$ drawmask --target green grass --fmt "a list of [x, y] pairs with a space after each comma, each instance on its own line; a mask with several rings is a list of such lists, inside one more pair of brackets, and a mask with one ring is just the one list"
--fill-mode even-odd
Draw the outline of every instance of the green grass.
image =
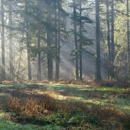
[[59, 126], [51, 125], [40, 126], [38, 125], [26, 124], [22, 124], [16, 123], [12, 121], [9, 119], [9, 114], [11, 113], [7, 113], [1, 110], [0, 113], [0, 130], [58, 130], [62, 127]]
[[[26, 93], [27, 96], [29, 96], [31, 92], [31, 94], [41, 95], [45, 93], [49, 94], [49, 96], [50, 96], [56, 100], [63, 100], [69, 102], [77, 102], [75, 101], [82, 102], [88, 104], [88, 106], [96, 105], [100, 105], [102, 106], [106, 105], [113, 106], [117, 108], [122, 111], [124, 111], [128, 113], [130, 113], [130, 98], [129, 93], [124, 93], [125, 89], [129, 91], [129, 87], [128, 89], [113, 87], [93, 87], [86, 85], [78, 85], [70, 84], [72, 85], [59, 84], [55, 84], [49, 83], [51, 84], [18, 84], [6, 85], [1, 84], [0, 87], [0, 102], [1, 104], [6, 102], [7, 101], [6, 99], [13, 93], [17, 93], [19, 96], [20, 92], [22, 92]], [[61, 129], [62, 130], [59, 124], [55, 125], [57, 124], [44, 125], [44, 126], [29, 124], [21, 124], [13, 122], [8, 118], [8, 113], [1, 111], [0, 112], [0, 130], [36, 130], [34, 129], [43, 130], [57, 130]], [[92, 130], [98, 130], [98, 128], [96, 129], [94, 125], [87, 123], [88, 127], [91, 127], [92, 125]]]
[[62, 127], [52, 125], [40, 126], [29, 124], [24, 125], [12, 122], [12, 121], [1, 119], [0, 122], [0, 130], [58, 130]]
[[84, 85], [69, 85], [49, 84], [47, 90], [51, 90], [55, 91], [60, 93], [59, 94], [66, 96], [73, 96], [74, 98], [69, 100], [74, 101], [75, 101], [79, 100], [85, 102], [89, 104], [91, 103], [92, 104], [109, 105], [112, 105], [124, 110], [130, 113], [130, 107], [129, 109], [130, 104], [130, 100], [123, 98], [118, 97], [118, 95], [119, 95], [126, 89], [122, 88], [112, 87], [111, 88], [107, 87], [95, 88], [97, 87], [93, 88], [91, 87], [87, 87]]
[[[123, 90], [124, 92], [124, 88], [119, 88], [113, 87], [109, 88], [107, 87], [103, 87], [97, 88], [89, 87], [86, 85], [75, 85], [71, 84], [71, 85], [58, 84], [54, 84], [50, 83], [51, 84], [23, 84], [5, 85], [0, 85], [0, 88], [5, 89], [9, 89], [7, 90], [12, 91], [14, 89], [19, 89], [30, 88], [30, 89], [34, 87], [38, 89], [42, 92], [47, 91], [53, 91], [58, 93], [64, 97], [67, 97], [67, 100], [71, 101], [75, 101], [79, 100], [83, 102], [85, 102], [89, 104], [91, 103], [92, 104], [109, 105], [113, 105], [119, 108], [126, 110], [128, 112], [130, 112], [129, 108], [130, 102], [127, 98], [118, 98], [118, 94], [119, 96]], [[6, 97], [9, 94], [5, 93], [0, 93], [0, 98]], [[72, 97], [74, 98], [69, 98], [69, 96]], [[44, 89], [46, 86], [46, 90]], [[12, 88], [13, 87], [15, 88]]]

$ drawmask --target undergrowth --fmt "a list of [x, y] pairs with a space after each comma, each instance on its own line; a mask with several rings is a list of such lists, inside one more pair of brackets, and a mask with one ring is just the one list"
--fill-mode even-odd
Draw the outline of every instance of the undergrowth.
[[124, 90], [118, 95], [118, 97], [130, 100], [130, 88], [128, 88]]
[[[1, 93], [5, 93], [11, 95], [8, 99], [5, 94], [5, 99], [1, 96], [0, 108], [9, 113], [8, 119], [21, 124], [32, 124], [40, 126], [44, 126], [48, 125], [57, 126], [64, 129], [59, 129], [62, 130], [94, 130], [130, 130], [130, 115], [122, 110], [115, 107], [110, 103], [112, 105], [94, 105], [94, 103], [86, 103], [79, 101], [73, 100], [69, 100], [68, 96], [69, 97], [81, 97], [85, 99], [96, 99], [100, 101], [103, 100], [108, 100], [117, 101], [118, 98], [124, 101], [129, 101], [130, 97], [130, 88], [124, 88], [130, 84], [128, 82], [122, 81], [118, 83], [116, 81], [112, 81], [108, 83], [107, 81], [97, 82], [96, 81], [92, 83], [88, 82], [87, 84], [93, 85], [97, 87], [86, 88], [83, 84], [79, 89], [73, 86], [71, 88], [62, 86], [58, 88], [54, 86], [52, 91], [46, 85], [38, 86], [34, 85], [26, 86], [22, 85], [22, 87], [17, 85], [6, 89], [1, 89]], [[54, 91], [56, 96], [58, 97], [58, 94], [67, 97], [65, 100], [59, 98], [54, 98], [52, 93]], [[68, 81], [64, 82], [60, 81], [61, 84], [73, 83], [72, 81], [68, 82]], [[39, 91], [35, 91], [39, 87], [41, 87]], [[120, 87], [124, 83], [125, 86]], [[119, 83], [120, 86], [116, 87]], [[75, 85], [78, 82], [74, 82]]]
[[[91, 108], [89, 105], [88, 107], [86, 103], [78, 102], [70, 102], [55, 100], [49, 96], [47, 95], [42, 95], [42, 97], [37, 97], [31, 98], [27, 97], [21, 96], [23, 97], [14, 97], [10, 96], [6, 103], [3, 107], [5, 110], [12, 113], [10, 119], [16, 122], [23, 123], [29, 123], [41, 125], [50, 124], [62, 126], [63, 128], [67, 128], [68, 130], [77, 129], [85, 130], [86, 129], [90, 129], [92, 125], [93, 126], [92, 130], [99, 130], [97, 129], [104, 130], [130, 130], [130, 126], [129, 122], [130, 120], [130, 115], [117, 109], [118, 108], [109, 105], [109, 106], [92, 105]], [[122, 93], [126, 93], [125, 91]]]

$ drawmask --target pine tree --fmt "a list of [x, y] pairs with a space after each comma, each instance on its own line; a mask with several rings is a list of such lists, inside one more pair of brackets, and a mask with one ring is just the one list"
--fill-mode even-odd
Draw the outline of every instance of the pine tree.
[[100, 18], [99, 13], [99, 9], [100, 11], [99, 6], [99, 0], [95, 0], [95, 4], [96, 10], [95, 9], [96, 13], [95, 16], [96, 14], [96, 49], [97, 53], [96, 62], [96, 80], [101, 80], [101, 62], [100, 57], [101, 59], [100, 52], [100, 20], [99, 16]]
[[5, 65], [5, 29], [4, 25], [5, 27], [4, 22], [4, 7], [3, 0], [1, 0], [1, 25], [2, 23], [1, 30], [1, 39], [2, 49], [1, 47], [2, 51], [2, 67], [1, 65], [2, 69], [2, 80], [5, 80], [6, 78]]

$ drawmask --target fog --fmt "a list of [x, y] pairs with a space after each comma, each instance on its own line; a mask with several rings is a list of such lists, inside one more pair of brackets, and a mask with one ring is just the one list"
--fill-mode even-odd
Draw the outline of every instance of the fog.
[[[1, 35], [1, 47], [4, 46], [5, 52], [1, 49], [1, 62], [3, 70], [5, 69], [6, 75], [6, 79], [19, 80], [28, 80], [28, 75], [30, 69], [31, 72], [32, 80], [37, 80], [38, 70], [38, 60], [41, 67], [40, 75], [42, 80], [46, 80], [48, 76], [47, 61], [47, 54], [45, 49], [44, 49], [47, 45], [47, 33], [46, 35], [47, 27], [52, 26], [53, 22], [54, 18], [54, 14], [53, 13], [55, 9], [52, 4], [51, 12], [53, 14], [49, 14], [53, 20], [47, 23], [46, 24], [45, 17], [47, 17], [46, 11], [47, 9], [44, 2], [38, 3], [36, 1], [27, 3], [23, 1], [8, 1], [8, 0], [0, 4], [3, 4], [3, 9], [1, 9], [1, 21], [3, 32], [0, 33], [5, 35]], [[88, 23], [84, 23], [83, 27], [86, 31], [85, 36], [94, 41], [92, 45], [84, 46], [84, 50], [89, 53], [83, 53], [82, 58], [83, 65], [82, 63], [83, 80], [91, 80], [95, 79], [96, 66], [95, 63], [96, 58], [95, 33], [95, 11], [94, 7], [95, 5], [94, 1], [90, 1], [85, 4], [83, 3], [81, 8], [86, 8], [90, 9], [82, 12], [82, 15], [86, 16], [93, 20], [92, 24]], [[59, 76], [60, 74], [60, 79], [76, 79], [75, 70], [75, 60], [72, 60], [74, 56], [71, 56], [71, 52], [75, 49], [75, 45], [74, 36], [72, 33], [68, 33], [66, 36], [61, 33], [60, 48], [60, 71]], [[65, 17], [61, 13], [61, 19], [65, 25], [66, 32], [71, 32], [74, 28], [72, 16], [73, 12], [73, 7], [70, 7], [72, 1], [68, 0], [61, 5], [63, 8], [67, 15]], [[56, 66], [56, 61], [54, 57], [53, 62], [53, 79], [56, 72], [55, 68]], [[106, 76], [104, 68], [104, 63], [102, 63], [102, 77], [105, 78]], [[55, 39], [53, 40], [54, 35], [55, 32], [49, 36], [55, 43]], [[42, 48], [37, 49], [38, 39], [38, 37], [40, 42], [39, 46]], [[39, 50], [40, 52], [40, 62], [38, 59]], [[102, 51], [102, 58], [103, 60], [104, 56]], [[40, 28], [40, 34], [37, 33]], [[79, 13], [79, 9], [77, 9], [77, 13]], [[4, 40], [2, 40], [2, 37], [4, 37]], [[31, 68], [29, 69], [29, 63]], [[1, 70], [1, 75], [3, 73]], [[2, 61], [5, 60], [5, 63]], [[3, 23], [2, 21], [3, 18]]]

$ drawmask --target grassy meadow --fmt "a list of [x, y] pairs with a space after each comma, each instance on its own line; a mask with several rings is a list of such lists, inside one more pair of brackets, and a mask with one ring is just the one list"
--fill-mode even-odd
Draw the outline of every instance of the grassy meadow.
[[125, 83], [119, 85], [117, 84], [112, 85], [107, 83], [70, 83], [66, 83], [59, 82], [61, 83], [47, 82], [37, 83], [4, 83], [0, 84], [0, 130], [60, 130], [130, 130], [130, 91], [129, 84], [125, 86]]

